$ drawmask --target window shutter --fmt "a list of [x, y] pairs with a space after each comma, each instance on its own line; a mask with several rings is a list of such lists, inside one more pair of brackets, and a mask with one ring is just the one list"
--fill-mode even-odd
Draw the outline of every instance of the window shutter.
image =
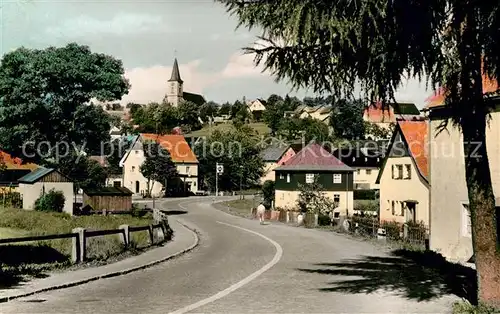
[[391, 168], [392, 170], [392, 179], [396, 178], [395, 177], [395, 167], [393, 164]]

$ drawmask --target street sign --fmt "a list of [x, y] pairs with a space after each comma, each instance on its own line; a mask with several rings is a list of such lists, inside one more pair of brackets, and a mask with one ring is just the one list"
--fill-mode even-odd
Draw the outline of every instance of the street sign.
[[216, 167], [217, 174], [222, 174], [224, 170], [224, 166], [221, 164], [217, 164]]

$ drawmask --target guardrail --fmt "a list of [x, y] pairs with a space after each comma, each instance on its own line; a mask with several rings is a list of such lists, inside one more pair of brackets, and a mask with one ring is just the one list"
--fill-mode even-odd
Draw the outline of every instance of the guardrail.
[[70, 233], [21, 237], [17, 238], [10, 238], [0, 239], [0, 244], [8, 244], [39, 241], [59, 239], [65, 239], [72, 238], [72, 248], [71, 261], [74, 263], [84, 262], [86, 260], [87, 246], [87, 238], [110, 235], [120, 235], [125, 249], [129, 248], [130, 242], [130, 234], [134, 232], [147, 231], [149, 232], [149, 241], [151, 246], [171, 239], [173, 233], [168, 223], [168, 219], [167, 215], [156, 209], [153, 209], [153, 214], [154, 224], [143, 226], [138, 226], [120, 225], [118, 229], [100, 230], [87, 230], [84, 228], [76, 228]]

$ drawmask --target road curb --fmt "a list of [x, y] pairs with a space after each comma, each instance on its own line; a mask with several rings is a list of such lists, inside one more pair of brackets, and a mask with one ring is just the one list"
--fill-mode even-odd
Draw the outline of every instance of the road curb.
[[57, 285], [25, 293], [21, 293], [17, 295], [4, 297], [0, 297], [0, 303], [8, 302], [12, 300], [37, 294], [49, 291], [57, 290], [81, 285], [102, 279], [110, 278], [119, 276], [131, 273], [136, 271], [145, 269], [151, 267], [169, 260], [182, 255], [192, 250], [199, 245], [200, 236], [198, 231], [194, 227], [190, 227], [184, 223], [178, 221], [182, 226], [192, 232], [195, 236], [195, 240], [193, 244], [189, 247], [180, 251], [167, 256], [161, 259], [142, 265], [130, 268], [124, 270], [107, 273], [103, 275], [96, 276], [81, 280], [79, 280], [68, 283]]

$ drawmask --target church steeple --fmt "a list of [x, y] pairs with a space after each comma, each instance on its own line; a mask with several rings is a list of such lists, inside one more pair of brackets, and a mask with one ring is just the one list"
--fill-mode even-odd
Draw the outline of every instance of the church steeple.
[[169, 80], [169, 82], [176, 82], [183, 83], [183, 81], [181, 78], [177, 60], [175, 57], [174, 62], [173, 68], [172, 70], [171, 77]]
[[167, 102], [176, 107], [177, 107], [179, 103], [183, 100], [183, 82], [181, 78], [177, 59], [175, 57], [171, 77], [168, 81], [168, 89], [166, 94]]

